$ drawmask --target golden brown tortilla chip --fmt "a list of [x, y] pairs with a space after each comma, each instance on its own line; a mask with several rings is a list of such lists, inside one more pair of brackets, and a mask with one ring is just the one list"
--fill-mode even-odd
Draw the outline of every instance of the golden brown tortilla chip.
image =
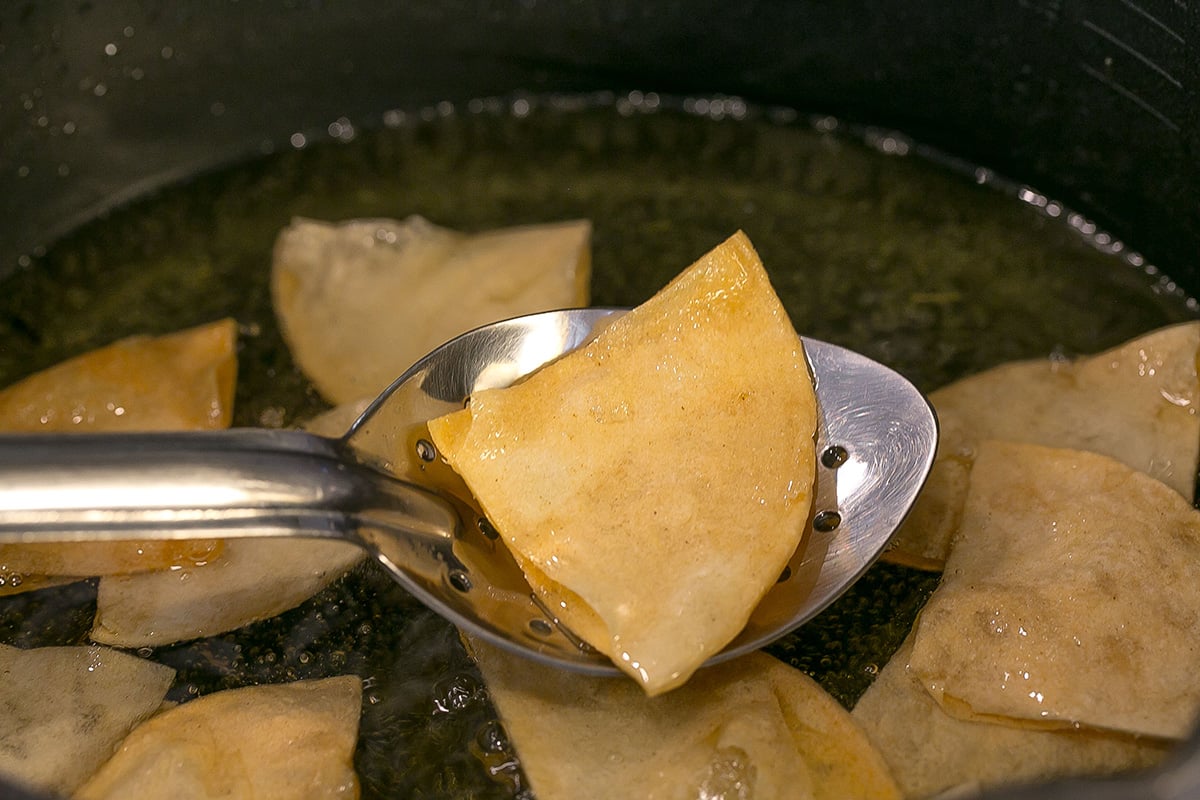
[[158, 431], [225, 428], [230, 425], [236, 369], [236, 322], [226, 319], [159, 337], [133, 336], [68, 360], [30, 376], [0, 391], [0, 429], [6, 432], [125, 431]]
[[277, 615], [302, 603], [340, 577], [363, 558], [363, 551], [353, 545], [338, 541], [302, 540], [239, 539], [228, 542], [220, 560], [201, 568], [102, 577], [98, 588], [96, 617], [89, 637], [95, 641], [122, 647], [159, 646], [175, 642], [216, 635]]
[[534, 587], [567, 625], [655, 694], [682, 684], [700, 664], [738, 634], [764, 593], [773, 585], [801, 539], [809, 515], [814, 474], [815, 394], [802, 346], [749, 240], [740, 232], [696, 262], [651, 299], [611, 324], [592, 341], [509, 388], [477, 392], [465, 410], [429, 422], [433, 442], [470, 488]]
[[298, 364], [326, 398], [337, 404], [377, 394], [422, 356], [458, 334], [496, 320], [552, 309], [587, 305], [590, 273], [590, 222], [580, 221], [510, 228], [469, 235], [445, 229], [416, 216], [402, 220], [354, 220], [337, 224], [297, 219], [277, 238], [271, 277], [272, 298], [284, 336]]
[[540, 800], [626, 800], [633, 797], [660, 800], [691, 800], [698, 797], [809, 798], [886, 800], [900, 796], [881, 758], [845, 710], [808, 677], [766, 654], [755, 653], [699, 671], [685, 686], [661, 696], [648, 697], [630, 681], [590, 677], [531, 662], [472, 639], [468, 643], [534, 792]]
[[885, 667], [851, 713], [884, 758], [905, 797], [927, 798], [961, 785], [988, 787], [1074, 775], [1110, 774], [1159, 764], [1169, 749], [1167, 742], [1108, 732], [1080, 730], [1035, 730], [953, 717], [947, 714], [908, 670], [911, 636]]
[[[0, 391], [0, 433], [200, 430], [225, 428], [230, 424], [236, 369], [236, 322], [227, 319], [160, 337], [134, 336], [76, 357], [42, 371]], [[125, 542], [0, 545], [0, 593], [26, 591], [46, 585], [46, 576], [91, 576], [125, 574], [183, 566], [194, 567], [219, 557], [221, 542], [211, 540], [184, 542]]]
[[1200, 655], [1200, 513], [1171, 488], [1104, 455], [991, 440], [979, 445], [961, 525], [941, 584], [922, 611], [915, 632], [910, 668], [950, 713], [1020, 720], [1054, 726], [1079, 725], [1164, 738], [1181, 738], [1191, 730], [1200, 706], [1200, 685], [1194, 668]]
[[1108, 455], [1167, 484], [1188, 500], [1193, 500], [1200, 452], [1200, 381], [1197, 377], [1197, 358], [1200, 347], [1200, 323], [1188, 323], [1160, 329], [1103, 353], [1071, 362], [1039, 360], [1006, 364], [962, 380], [932, 393], [930, 399], [938, 413], [940, 426], [939, 453], [926, 487], [884, 558], [922, 568], [941, 569], [959, 521], [971, 465], [978, 444], [985, 439], [1001, 439], [1090, 451]]
[[0, 644], [0, 703], [4, 724], [0, 728], [0, 774], [39, 790], [70, 794], [109, 758], [114, 748], [131, 729], [158, 709], [176, 674], [171, 668], [104, 647], [49, 647], [24, 650]]
[[260, 798], [308, 800], [358, 797], [358, 782], [352, 764], [361, 706], [361, 681], [353, 675], [278, 685], [263, 685], [214, 693], [166, 710], [136, 728], [109, 759], [75, 795], [76, 800], [100, 800], [104, 798]]
[[27, 590], [38, 587], [29, 584], [28, 578], [59, 576], [89, 576], [122, 575], [176, 568], [191, 568], [200, 567], [220, 557], [223, 543], [217, 540], [195, 540], [191, 541], [146, 541], [90, 542], [63, 544], [0, 544], [0, 574], [10, 584], [19, 575], [16, 588]]

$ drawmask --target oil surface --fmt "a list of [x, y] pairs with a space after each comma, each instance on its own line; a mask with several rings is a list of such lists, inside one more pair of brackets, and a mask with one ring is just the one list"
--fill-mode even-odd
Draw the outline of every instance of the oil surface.
[[[738, 227], [753, 239], [799, 332], [850, 347], [895, 367], [925, 391], [1005, 360], [1096, 351], [1163, 324], [1197, 317], [1195, 309], [1113, 240], [1033, 191], [1005, 185], [982, 170], [954, 168], [910, 155], [918, 150], [902, 139], [730, 104], [640, 96], [634, 102], [571, 98], [474, 103], [457, 111], [445, 105], [421, 114], [390, 114], [380, 129], [283, 152], [169, 189], [79, 229], [29, 269], [0, 282], [0, 386], [77, 353], [130, 334], [167, 332], [232, 314], [242, 329], [235, 425], [293, 425], [326, 407], [292, 363], [271, 314], [267, 281], [273, 237], [294, 215], [331, 219], [422, 214], [436, 223], [465, 230], [583, 217], [593, 220], [593, 303], [633, 306]], [[142, 652], [179, 670], [173, 700], [246, 684], [355, 672], [367, 681], [357, 763], [365, 797], [509, 797], [526, 794], [482, 685], [451, 628], [366, 564], [296, 610], [226, 635]], [[853, 703], [900, 642], [937, 577], [881, 564], [818, 619], [769, 649], [812, 675], [846, 705]], [[0, 641], [28, 646], [85, 642], [96, 588], [85, 583], [0, 599]]]

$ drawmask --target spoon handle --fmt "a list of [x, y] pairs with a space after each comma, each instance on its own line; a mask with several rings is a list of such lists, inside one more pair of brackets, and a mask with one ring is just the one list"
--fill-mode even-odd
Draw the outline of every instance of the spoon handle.
[[300, 537], [345, 539], [360, 544], [363, 526], [383, 527], [422, 539], [444, 540], [455, 535], [459, 517], [447, 501], [424, 489], [396, 479], [357, 461], [344, 442], [298, 431], [235, 429], [212, 432], [0, 436], [0, 543], [71, 542], [134, 539], [185, 539], [221, 537]]

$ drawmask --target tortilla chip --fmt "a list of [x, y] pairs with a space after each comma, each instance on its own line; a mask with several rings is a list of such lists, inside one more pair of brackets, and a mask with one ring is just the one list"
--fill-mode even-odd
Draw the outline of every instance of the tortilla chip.
[[986, 788], [1065, 776], [1111, 774], [1153, 766], [1161, 761], [1170, 749], [1166, 742], [1109, 732], [1081, 730], [1036, 730], [955, 718], [946, 713], [907, 669], [913, 641], [911, 635], [856, 704], [852, 715], [882, 755], [905, 797], [926, 798], [964, 784]]
[[76, 800], [101, 800], [105, 798], [169, 797], [206, 798], [263, 798], [309, 800], [320, 798], [357, 798], [359, 785], [352, 764], [361, 706], [361, 681], [353, 675], [325, 679], [229, 690], [208, 695], [167, 710], [139, 726], [121, 744], [115, 755], [75, 794]]
[[1004, 442], [980, 444], [961, 525], [942, 582], [918, 618], [910, 668], [951, 714], [1024, 720], [1059, 727], [1076, 724], [1161, 738], [1182, 738], [1191, 730], [1200, 706], [1200, 683], [1194, 675], [1200, 654], [1200, 513], [1173, 489], [1110, 458], [1091, 453]]
[[[135, 336], [65, 361], [0, 391], [0, 433], [200, 430], [225, 428], [230, 425], [236, 369], [236, 322], [227, 319], [160, 337]], [[221, 542], [213, 540], [180, 542], [170, 541], [0, 545], [0, 593], [8, 594], [46, 586], [46, 576], [91, 576], [125, 574], [183, 566], [194, 567], [219, 557]]]
[[682, 684], [697, 667], [739, 633], [764, 593], [773, 586], [804, 533], [809, 513], [815, 469], [816, 400], [803, 348], [749, 240], [740, 232], [690, 267], [650, 300], [612, 323], [593, 341], [508, 388], [477, 392], [466, 409], [429, 422], [433, 443], [470, 488], [535, 589], [566, 626], [604, 653], [653, 695]]
[[54, 576], [84, 577], [129, 574], [167, 569], [200, 567], [220, 557], [223, 543], [218, 540], [148, 541], [86, 542], [66, 544], [0, 544], [0, 578], [10, 585], [17, 576], [16, 588], [26, 590], [40, 587], [29, 584], [29, 580]]
[[0, 705], [5, 723], [0, 729], [0, 774], [39, 790], [70, 794], [112, 755], [113, 749], [131, 729], [158, 709], [176, 674], [171, 668], [99, 646], [77, 647], [50, 647], [25, 650], [0, 644]]
[[685, 687], [652, 699], [628, 681], [585, 676], [538, 664], [473, 639], [467, 642], [538, 800], [626, 800], [631, 797], [671, 800], [704, 797], [814, 798], [883, 800], [900, 796], [881, 758], [843, 708], [806, 675], [761, 652], [700, 670]]
[[[220, 560], [203, 567], [101, 578], [98, 591], [96, 617], [90, 637], [96, 641], [123, 647], [157, 646], [222, 633], [277, 615], [304, 602], [350, 570], [366, 556], [362, 549], [346, 542], [298, 539], [233, 539], [225, 542]], [[304, 425], [310, 432], [333, 436], [344, 433], [367, 405], [365, 401], [335, 408]]]
[[123, 431], [159, 431], [228, 428], [231, 419], [236, 366], [236, 322], [226, 319], [160, 337], [134, 336], [68, 360], [30, 376], [0, 391], [0, 429], [6, 432]]
[[343, 403], [378, 394], [422, 356], [454, 336], [484, 324], [514, 316], [565, 307], [587, 306], [590, 274], [590, 222], [580, 221], [511, 228], [467, 236], [432, 224], [417, 215], [403, 220], [356, 220], [335, 224], [299, 219], [282, 232], [276, 241], [271, 280], [273, 302], [284, 336], [299, 366], [330, 402]]
[[932, 393], [930, 399], [938, 414], [940, 426], [939, 453], [926, 487], [884, 558], [925, 569], [941, 569], [960, 519], [970, 470], [978, 444], [985, 439], [1001, 439], [1097, 452], [1114, 458], [1169, 485], [1190, 502], [1194, 497], [1200, 448], [1200, 380], [1197, 376], [1200, 323], [1188, 323], [1160, 329], [1106, 352], [1072, 362], [1040, 360], [1006, 364], [965, 379]]

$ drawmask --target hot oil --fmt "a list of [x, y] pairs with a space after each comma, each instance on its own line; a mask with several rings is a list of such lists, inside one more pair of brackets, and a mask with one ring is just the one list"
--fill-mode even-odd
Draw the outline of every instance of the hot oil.
[[[1037, 192], [929, 153], [899, 137], [747, 106], [735, 100], [684, 101], [636, 93], [629, 96], [474, 102], [458, 110], [447, 104], [416, 114], [389, 113], [376, 131], [351, 133], [343, 125], [334, 140], [294, 148], [171, 188], [81, 228], [29, 269], [0, 284], [0, 385], [126, 334], [167, 332], [230, 315], [241, 325], [235, 425], [292, 426], [327, 407], [293, 365], [273, 319], [267, 281], [273, 237], [294, 215], [325, 219], [420, 214], [437, 223], [465, 230], [574, 218], [593, 220], [593, 303], [630, 306], [644, 300], [678, 271], [740, 227], [753, 239], [798, 330], [850, 347], [899, 369], [925, 391], [1007, 359], [1090, 353], [1167, 323], [1197, 318], [1196, 308], [1121, 243]], [[358, 762], [364, 796], [512, 797], [523, 787], [481, 685], [452, 628], [411, 599], [378, 570], [365, 565], [297, 609], [229, 634], [142, 653], [179, 670], [173, 700], [242, 685], [351, 673], [366, 679]], [[772, 647], [771, 652], [812, 674], [843, 703], [851, 704], [896, 649], [937, 577], [881, 564], [817, 620]], [[85, 642], [96, 585], [88, 582], [0, 599], [0, 640], [27, 646]]]

